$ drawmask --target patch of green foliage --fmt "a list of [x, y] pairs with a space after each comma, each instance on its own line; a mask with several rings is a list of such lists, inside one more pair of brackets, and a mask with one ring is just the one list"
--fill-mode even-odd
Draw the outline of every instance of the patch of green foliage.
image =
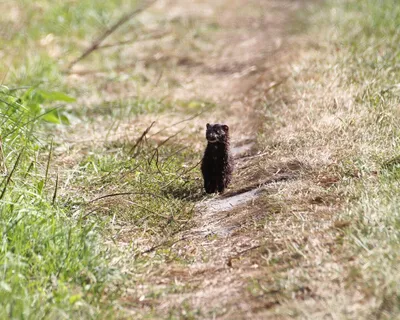
[[0, 319], [38, 319], [47, 318], [62, 319], [75, 315], [80, 318], [90, 318], [99, 314], [100, 310], [105, 314], [111, 305], [103, 300], [108, 281], [114, 275], [105, 262], [107, 252], [97, 243], [98, 225], [68, 218], [67, 211], [56, 199], [54, 178], [49, 173], [48, 160], [51, 143], [42, 137], [41, 132], [46, 123], [59, 123], [68, 121], [67, 117], [58, 109], [48, 109], [45, 105], [54, 102], [69, 102], [73, 99], [59, 92], [48, 92], [30, 89], [22, 93], [2, 87], [0, 91], [0, 107], [1, 121], [0, 132], [2, 147], [0, 157], [2, 169], [2, 179], [0, 185], [0, 231], [2, 235], [0, 253]]

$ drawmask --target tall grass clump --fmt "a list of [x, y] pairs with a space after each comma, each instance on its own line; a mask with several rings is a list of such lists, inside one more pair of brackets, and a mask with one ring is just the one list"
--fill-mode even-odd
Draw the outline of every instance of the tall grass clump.
[[45, 138], [44, 127], [56, 123], [68, 122], [67, 117], [61, 113], [60, 109], [50, 109], [42, 106], [54, 101], [62, 103], [73, 101], [70, 97], [58, 92], [47, 92], [31, 89], [19, 94], [20, 90], [13, 91], [5, 87], [0, 87], [0, 112], [1, 124], [0, 128], [1, 146], [0, 219], [1, 244], [0, 251], [0, 319], [41, 319], [46, 318], [57, 319], [70, 318], [73, 314], [80, 318], [92, 318], [103, 308], [108, 308], [109, 304], [104, 301], [107, 281], [111, 274], [105, 263], [105, 253], [97, 243], [96, 225], [70, 219], [66, 214], [66, 210], [57, 200], [55, 178], [51, 175], [48, 161], [52, 143]]

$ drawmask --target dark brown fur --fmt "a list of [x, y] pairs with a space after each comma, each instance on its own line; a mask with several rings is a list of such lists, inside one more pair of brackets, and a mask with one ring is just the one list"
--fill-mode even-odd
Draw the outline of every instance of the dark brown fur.
[[231, 180], [234, 165], [232, 156], [230, 152], [230, 147], [229, 128], [227, 125], [219, 124], [212, 124], [214, 125], [207, 124], [206, 137], [208, 143], [202, 160], [201, 169], [204, 180], [204, 188], [207, 193], [214, 193], [216, 192], [223, 193], [225, 189], [229, 184]]

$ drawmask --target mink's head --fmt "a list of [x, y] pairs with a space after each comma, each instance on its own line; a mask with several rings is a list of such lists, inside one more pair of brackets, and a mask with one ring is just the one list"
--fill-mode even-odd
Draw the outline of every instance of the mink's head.
[[229, 128], [227, 125], [221, 124], [207, 124], [206, 127], [206, 138], [209, 143], [214, 143], [218, 142], [223, 143], [227, 143], [229, 140]]

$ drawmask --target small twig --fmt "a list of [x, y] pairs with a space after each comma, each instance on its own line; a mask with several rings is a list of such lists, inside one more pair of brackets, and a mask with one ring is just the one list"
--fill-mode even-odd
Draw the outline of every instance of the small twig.
[[11, 88], [10, 87], [9, 92], [19, 91], [17, 90], [24, 90], [29, 89], [32, 87], [30, 86], [21, 86], [17, 87]]
[[[152, 127], [155, 123], [155, 121], [153, 121], [150, 126], [148, 126], [142, 134], [137, 140], [136, 142], [129, 151], [128, 154], [132, 154], [143, 140]], [[134, 152], [136, 153], [132, 155], [132, 158], [135, 158], [138, 154], [138, 152]]]
[[237, 259], [242, 255], [245, 253], [255, 249], [257, 249], [261, 247], [261, 245], [256, 245], [241, 251], [232, 256], [228, 257], [227, 265], [230, 267], [232, 267], [232, 261], [233, 259]]
[[182, 123], [192, 120], [197, 117], [204, 113], [207, 110], [202, 110], [204, 111], [199, 112], [196, 114], [190, 117], [179, 121], [169, 126], [164, 128], [153, 134], [149, 136], [150, 138], [170, 128]]
[[254, 155], [250, 155], [241, 157], [240, 160], [247, 160], [245, 161], [256, 158], [261, 157], [270, 153], [271, 152], [265, 152], [260, 154]]
[[150, 164], [154, 158], [157, 150], [157, 155], [158, 153], [158, 149], [168, 142], [170, 140], [175, 137], [185, 129], [186, 128], [183, 128], [171, 136], [170, 136], [157, 145], [158, 146], [154, 148], [154, 151], [152, 156], [148, 162]]
[[164, 163], [165, 162], [168, 160], [172, 157], [178, 154], [184, 150], [190, 148], [187, 146], [183, 146], [185, 147], [180, 148], [177, 150], [171, 153], [167, 156], [164, 158], [163, 159]]
[[97, 47], [97, 49], [103, 49], [110, 48], [118, 46], [122, 46], [137, 41], [137, 38], [133, 38], [133, 39], [122, 41], [117, 42], [115, 43], [105, 44]]
[[[164, 175], [162, 171], [160, 169], [158, 164], [159, 162], [159, 155], [158, 148], [155, 149], [156, 159], [156, 163], [155, 161], [156, 167], [158, 171], [161, 175]], [[152, 157], [151, 159], [153, 159], [154, 155], [154, 153]], [[149, 166], [151, 163], [150, 161]]]
[[193, 170], [200, 164], [202, 160], [200, 160], [193, 166], [188, 169], [184, 170], [180, 175], [173, 179], [168, 182], [168, 183], [161, 187], [161, 189], [164, 189], [170, 185], [174, 182], [182, 177], [186, 174]]
[[[139, 255], [141, 255], [149, 253], [161, 247], [170, 242], [170, 240], [166, 240], [146, 250], [139, 253]], [[175, 244], [181, 241], [183, 241], [187, 239], [187, 237], [183, 237], [174, 241], [170, 244], [170, 248], [171, 247]]]
[[57, 171], [56, 180], [55, 187], [53, 196], [52, 201], [52, 205], [54, 206], [56, 200], [58, 187], [59, 180], [59, 176]]
[[193, 166], [188, 169], [184, 170], [182, 174], [180, 175], [182, 176], [188, 173], [196, 168], [202, 161], [202, 159], [200, 160]]
[[114, 24], [104, 32], [93, 42], [91, 46], [82, 53], [79, 57], [74, 60], [69, 64], [68, 69], [70, 69], [77, 63], [89, 55], [98, 48], [103, 41], [120, 27], [134, 17], [154, 4], [158, 0], [151, 0], [146, 2], [141, 6], [128, 13], [124, 15]]
[[128, 202], [133, 205], [134, 205], [139, 208], [150, 213], [150, 214], [144, 216], [137, 220], [135, 224], [140, 224], [144, 222], [150, 215], [151, 214], [155, 216], [161, 216], [161, 215], [154, 211], [149, 209], [144, 206], [140, 205], [135, 202], [131, 201]]
[[53, 147], [53, 141], [51, 141], [49, 153], [47, 161], [46, 169], [45, 173], [44, 188], [46, 187], [48, 176], [50, 164], [52, 155]]
[[159, 144], [157, 145], [156, 149], [158, 149], [165, 144], [170, 140], [172, 139], [181, 133], [185, 128], [183, 128], [174, 134], [170, 136], [164, 140]]
[[86, 219], [88, 216], [94, 212], [95, 212], [100, 208], [96, 207], [95, 208], [91, 210], [81, 217], [82, 220]]
[[11, 180], [11, 178], [13, 174], [19, 163], [21, 157], [24, 151], [24, 147], [19, 154], [13, 167], [10, 173], [0, 185], [2, 185], [5, 180], [5, 185], [0, 196], [0, 200], [3, 199], [4, 196], [8, 185]]
[[85, 204], [89, 204], [106, 198], [119, 196], [130, 195], [146, 195], [159, 198], [164, 200], [166, 199], [161, 196], [157, 195], [153, 193], [139, 192], [122, 192], [124, 193], [119, 193], [109, 194], [93, 199], [85, 203]]
[[103, 49], [110, 48], [118, 46], [121, 46], [129, 44], [133, 42], [137, 42], [142, 41], [159, 39], [163, 37], [168, 34], [168, 32], [162, 31], [161, 32], [157, 31], [159, 32], [148, 33], [150, 34], [145, 34], [143, 37], [139, 38], [138, 37], [127, 40], [121, 41], [114, 43], [110, 43], [98, 46], [97, 50], [98, 49]]
[[249, 251], [260, 248], [262, 246], [260, 245], [256, 245], [251, 247], [241, 251], [237, 253], [234, 257], [238, 257]]

